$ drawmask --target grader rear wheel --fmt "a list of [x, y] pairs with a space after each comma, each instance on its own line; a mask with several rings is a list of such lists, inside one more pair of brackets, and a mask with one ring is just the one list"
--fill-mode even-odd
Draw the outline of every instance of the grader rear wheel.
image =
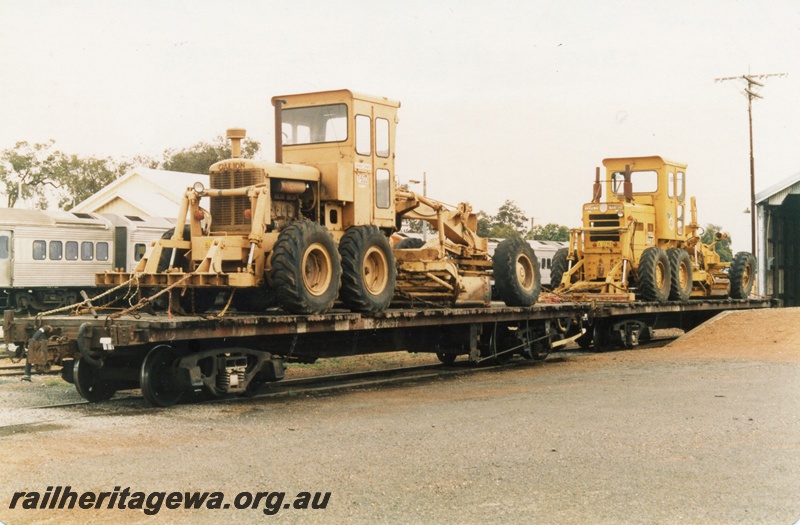
[[540, 270], [536, 256], [529, 244], [520, 238], [507, 239], [499, 243], [493, 255], [493, 274], [499, 297], [509, 306], [531, 306], [536, 302], [541, 291]]
[[567, 259], [568, 253], [568, 248], [562, 248], [557, 250], [552, 259], [550, 274], [551, 279], [550, 284], [551, 289], [554, 290], [560, 286], [562, 280], [563, 274], [567, 272], [568, 268], [568, 263]]
[[692, 262], [690, 257], [686, 250], [681, 248], [671, 248], [667, 250], [671, 270], [671, 274], [669, 299], [676, 301], [687, 302], [690, 298], [693, 286], [692, 269]]
[[651, 247], [644, 250], [639, 262], [638, 273], [638, 291], [644, 301], [653, 301], [664, 304], [669, 298], [671, 278], [669, 259], [663, 249], [656, 247]]
[[283, 229], [275, 245], [272, 257], [271, 280], [274, 284], [278, 303], [289, 312], [299, 314], [321, 314], [331, 309], [340, 289], [342, 271], [340, 257], [333, 239], [329, 232], [320, 224], [308, 221], [298, 221]]
[[750, 252], [738, 252], [734, 258], [730, 266], [729, 272], [730, 290], [729, 294], [731, 298], [738, 299], [746, 299], [752, 290], [754, 283], [756, 271], [756, 259]]
[[341, 256], [342, 272], [342, 282], [340, 297], [345, 306], [354, 312], [377, 313], [387, 308], [394, 294], [396, 279], [396, 270], [393, 252], [386, 236], [375, 226], [358, 226], [348, 230], [339, 243], [339, 252]]

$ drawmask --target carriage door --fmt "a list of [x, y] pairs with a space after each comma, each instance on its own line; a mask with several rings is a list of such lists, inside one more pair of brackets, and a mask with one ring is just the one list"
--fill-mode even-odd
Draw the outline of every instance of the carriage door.
[[0, 287], [9, 287], [13, 285], [12, 260], [12, 232], [8, 231], [0, 230]]

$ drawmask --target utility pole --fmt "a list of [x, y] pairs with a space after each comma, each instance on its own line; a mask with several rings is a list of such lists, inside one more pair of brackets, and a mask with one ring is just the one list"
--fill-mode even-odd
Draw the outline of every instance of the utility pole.
[[762, 99], [764, 98], [757, 92], [757, 88], [763, 87], [764, 84], [755, 79], [761, 80], [772, 77], [786, 77], [789, 73], [780, 73], [778, 74], [766, 74], [752, 75], [750, 74], [732, 77], [715, 78], [715, 82], [721, 82], [735, 80], [743, 80], [748, 84], [743, 91], [748, 100], [749, 139], [750, 153], [750, 203], [751, 225], [751, 253], [756, 254], [756, 219], [755, 196], [754, 156], [753, 139], [752, 110], [752, 103], [755, 98]]

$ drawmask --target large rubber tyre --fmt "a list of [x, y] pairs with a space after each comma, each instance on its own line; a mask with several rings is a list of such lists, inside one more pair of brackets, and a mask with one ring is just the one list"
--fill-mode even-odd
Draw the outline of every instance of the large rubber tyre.
[[[164, 249], [161, 253], [157, 267], [157, 272], [163, 272], [169, 268], [169, 263], [172, 258], [172, 249]], [[176, 253], [174, 259], [174, 265], [184, 271], [188, 271], [188, 262], [185, 257], [188, 251], [183, 249], [176, 249]], [[191, 226], [187, 224], [184, 228], [182, 239], [187, 240], [191, 239]], [[175, 228], [173, 227], [162, 234], [161, 239], [172, 239], [174, 234]]]
[[729, 296], [734, 299], [745, 299], [749, 296], [754, 284], [757, 269], [755, 256], [748, 252], [738, 252], [731, 263], [729, 271], [729, 279], [730, 283]]
[[219, 289], [199, 288], [189, 288], [179, 295], [180, 305], [187, 314], [202, 314], [213, 307], [219, 294]]
[[421, 239], [410, 237], [403, 239], [396, 243], [393, 248], [394, 250], [405, 249], [417, 249], [422, 247], [426, 243]]
[[493, 256], [493, 275], [499, 297], [509, 306], [529, 306], [535, 304], [541, 291], [541, 285], [540, 270], [537, 258], [531, 246], [521, 238], [513, 238], [502, 241], [498, 244]]
[[271, 280], [276, 291], [277, 300], [281, 307], [292, 313], [301, 314], [321, 314], [331, 309], [338, 295], [341, 283], [341, 260], [334, 241], [329, 232], [320, 224], [309, 221], [299, 221], [291, 224], [282, 230], [274, 246], [271, 262]]
[[339, 244], [342, 270], [340, 298], [344, 305], [352, 311], [372, 314], [385, 310], [394, 296], [396, 280], [396, 269], [393, 251], [386, 236], [375, 226], [359, 226], [348, 229]]
[[183, 397], [186, 392], [178, 388], [175, 375], [172, 370], [175, 363], [181, 356], [182, 352], [168, 345], [158, 345], [150, 350], [143, 361], [140, 373], [140, 384], [143, 396], [149, 406], [158, 407], [168, 407], [174, 405]]
[[552, 259], [550, 274], [550, 286], [553, 291], [560, 286], [563, 275], [568, 271], [568, 263], [567, 259], [568, 253], [568, 248], [562, 248], [557, 250]]
[[642, 300], [647, 301], [654, 301], [663, 304], [668, 300], [670, 292], [671, 281], [671, 277], [669, 260], [665, 251], [658, 247], [651, 247], [644, 250], [639, 262], [637, 287]]
[[259, 313], [277, 305], [277, 299], [274, 289], [262, 286], [257, 288], [236, 290], [234, 297], [232, 301], [234, 308], [239, 312], [246, 312]]
[[681, 248], [669, 248], [666, 253], [669, 259], [671, 274], [671, 279], [669, 299], [674, 301], [687, 302], [690, 298], [693, 286], [692, 273], [693, 270], [691, 258], [686, 250]]

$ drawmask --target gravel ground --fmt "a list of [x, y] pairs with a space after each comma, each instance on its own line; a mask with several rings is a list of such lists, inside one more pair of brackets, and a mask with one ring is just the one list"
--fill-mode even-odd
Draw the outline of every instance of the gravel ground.
[[[78, 400], [74, 391], [54, 377], [37, 376], [32, 383], [20, 383], [18, 378], [0, 378], [0, 435], [5, 451], [0, 474], [0, 521], [7, 523], [498, 523], [796, 523], [800, 511], [800, 309], [736, 312], [708, 323], [664, 348], [559, 358], [529, 366], [324, 395], [253, 399], [240, 402], [177, 406], [166, 410], [143, 408], [140, 400], [56, 409], [29, 409], [32, 405]], [[274, 515], [264, 514], [265, 501], [256, 509], [168, 510], [149, 517], [141, 510], [25, 510], [8, 508], [15, 491], [37, 491], [68, 484], [77, 492], [131, 488], [131, 492], [222, 491], [230, 504], [239, 492], [287, 492], [285, 503], [302, 491], [332, 493], [326, 509], [281, 509]]]

